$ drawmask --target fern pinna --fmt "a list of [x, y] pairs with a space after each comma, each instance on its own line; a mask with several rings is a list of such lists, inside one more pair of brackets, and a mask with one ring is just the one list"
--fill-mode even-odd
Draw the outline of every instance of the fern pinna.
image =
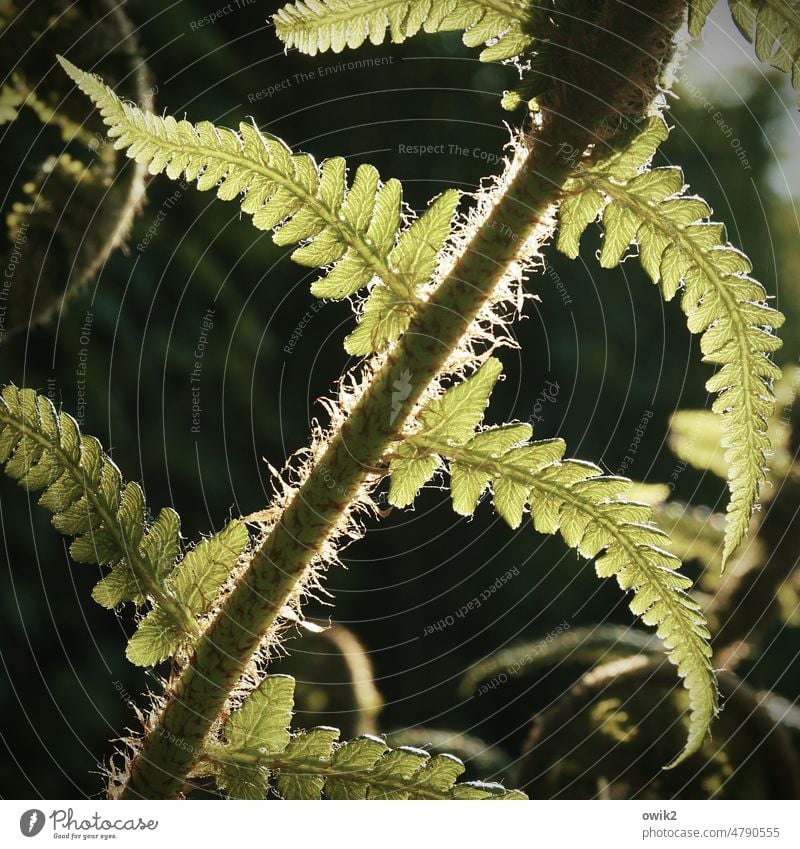
[[402, 185], [395, 179], [382, 183], [375, 167], [361, 164], [348, 187], [346, 161], [339, 157], [328, 159], [320, 167], [309, 154], [293, 154], [281, 139], [263, 134], [253, 124], [241, 123], [237, 132], [204, 122], [197, 125], [145, 113], [121, 100], [102, 82], [62, 59], [63, 66], [99, 107], [116, 146], [155, 174], [165, 172], [169, 178], [196, 182], [199, 190], [214, 189], [221, 200], [242, 199], [241, 206], [258, 229], [275, 230], [274, 241], [282, 247], [303, 243], [293, 251], [292, 258], [303, 266], [329, 269], [312, 287], [312, 293], [321, 298], [344, 299], [376, 280], [365, 315], [367, 322], [346, 341], [346, 350], [355, 355], [367, 354], [397, 337], [407, 326], [418, 288], [432, 276], [438, 252], [449, 235], [451, 222], [460, 195], [452, 189], [433, 201], [428, 212], [408, 226], [403, 226]]
[[74, 419], [64, 412], [57, 413], [49, 399], [28, 389], [7, 386], [0, 397], [0, 460], [6, 464], [6, 473], [30, 491], [44, 490], [38, 503], [53, 513], [52, 525], [63, 534], [75, 537], [69, 551], [75, 562], [112, 567], [94, 588], [93, 598], [104, 607], [114, 608], [128, 601], [152, 606], [128, 645], [127, 656], [136, 665], [150, 666], [172, 656], [185, 656], [202, 632], [197, 619], [208, 613], [219, 590], [248, 543], [247, 529], [236, 521], [182, 555], [179, 516], [169, 508], [162, 509], [154, 521], [149, 518], [141, 488], [137, 483], [123, 484], [120, 472], [95, 438], [81, 435]]
[[58, 529], [77, 535], [75, 558], [112, 567], [94, 595], [110, 607], [129, 600], [148, 607], [128, 648], [129, 659], [144, 664], [172, 661], [166, 692], [111, 780], [110, 794], [126, 798], [178, 796], [194, 781], [210, 780], [232, 797], [259, 798], [272, 791], [289, 798], [520, 798], [496, 785], [457, 784], [461, 763], [363, 737], [339, 746], [335, 729], [318, 728], [291, 737], [292, 682], [263, 673], [283, 622], [296, 614], [297, 599], [336, 555], [338, 545], [359, 534], [359, 513], [373, 509], [375, 488], [388, 476], [392, 505], [405, 507], [441, 468], [449, 469], [455, 512], [470, 516], [487, 490], [495, 510], [514, 528], [529, 511], [536, 531], [560, 536], [631, 596], [630, 609], [655, 629], [689, 693], [688, 739], [675, 764], [698, 751], [718, 706], [708, 630], [649, 507], [627, 497], [629, 481], [604, 475], [596, 465], [566, 458], [562, 440], [533, 441], [525, 424], [480, 425], [501, 365], [491, 352], [505, 340], [505, 327], [524, 299], [521, 286], [557, 225], [560, 248], [574, 254], [583, 229], [601, 213], [607, 234], [602, 261], [614, 265], [635, 240], [647, 269], [670, 297], [682, 285], [691, 329], [702, 333], [705, 356], [723, 367], [712, 380], [731, 458], [730, 551], [739, 542], [754, 506], [768, 448], [762, 420], [769, 409], [774, 337], [764, 329], [779, 325], [741, 255], [729, 248], [701, 201], [686, 197], [679, 171], [646, 168], [664, 134], [658, 92], [688, 5], [682, 0], [646, 0], [635, 7], [607, 0], [592, 4], [433, 0], [308, 0], [285, 7], [274, 18], [277, 33], [288, 44], [311, 54], [427, 32], [463, 29], [468, 45], [486, 44], [483, 60], [518, 58], [526, 103], [535, 108], [514, 138], [516, 155], [497, 184], [478, 195], [466, 216], [455, 216], [460, 194], [447, 190], [415, 220], [404, 215], [401, 186], [364, 164], [351, 174], [338, 156], [319, 164], [249, 123], [230, 129], [154, 115], [122, 101], [96, 77], [61, 59], [64, 69], [100, 109], [115, 145], [155, 174], [186, 179], [242, 207], [304, 266], [324, 269], [311, 291], [325, 298], [362, 297], [347, 350], [370, 358], [344, 381], [338, 398], [330, 403], [332, 428], [314, 433], [306, 462], [289, 463], [271, 514], [278, 516], [251, 538], [240, 521], [185, 552], [180, 545], [177, 518], [167, 510], [151, 521], [138, 486], [126, 485], [94, 440], [79, 435], [72, 419], [29, 390], [6, 389], [0, 415], [3, 456], [9, 473], [30, 489], [44, 489], [42, 504], [55, 512]]
[[604, 475], [596, 465], [563, 458], [567, 446], [559, 439], [530, 442], [532, 428], [525, 423], [477, 430], [501, 370], [499, 360], [489, 359], [474, 376], [429, 403], [418, 415], [419, 432], [407, 434], [390, 463], [391, 483], [389, 502], [401, 508], [412, 503], [421, 488], [447, 460], [450, 474], [453, 508], [460, 515], [471, 516], [485, 490], [490, 489], [495, 510], [513, 529], [519, 526], [527, 508], [538, 533], [560, 533], [566, 544], [588, 558], [596, 558], [595, 569], [600, 578], [615, 577], [623, 590], [633, 592], [629, 608], [647, 624], [655, 626], [689, 691], [692, 713], [686, 751], [691, 753], [701, 744], [717, 708], [708, 629], [699, 606], [685, 592], [693, 582], [677, 572], [681, 561], [664, 549], [669, 537], [655, 526], [651, 507], [624, 498], [631, 481]]
[[608, 269], [622, 262], [631, 243], [635, 243], [643, 268], [669, 301], [682, 289], [681, 305], [692, 333], [702, 333], [701, 346], [705, 361], [719, 367], [706, 384], [709, 391], [719, 393], [712, 409], [721, 416], [731, 498], [729, 506], [723, 563], [734, 553], [745, 534], [765, 478], [771, 445], [766, 426], [776, 403], [771, 383], [781, 375], [769, 356], [781, 346], [773, 331], [784, 323], [782, 314], [769, 306], [763, 286], [748, 276], [752, 268], [746, 256], [727, 243], [723, 226], [709, 221], [711, 210], [701, 198], [687, 194], [682, 171], [678, 167], [650, 168], [650, 162], [658, 146], [669, 133], [662, 117], [649, 118], [622, 147], [597, 164], [581, 170], [566, 187], [567, 196], [561, 206], [558, 247], [571, 258], [578, 255], [580, 236], [588, 225], [601, 215], [604, 233], [599, 263]]
[[348, 800], [413, 798], [435, 800], [473, 799], [515, 800], [527, 798], [517, 791], [509, 791], [497, 783], [475, 782], [456, 783], [466, 768], [458, 758], [442, 754], [432, 757], [423, 750], [407, 747], [390, 748], [384, 739], [366, 735], [340, 744], [338, 729], [318, 726], [292, 735], [288, 729], [292, 714], [295, 682], [288, 676], [268, 675], [240, 709], [233, 713], [224, 725], [220, 741], [208, 754], [209, 761], [202, 771], [213, 773], [218, 783], [232, 798], [263, 799], [271, 784], [284, 799], [344, 799]]
[[522, 0], [379, 0], [303, 0], [278, 10], [273, 19], [277, 34], [288, 47], [294, 47], [311, 56], [327, 51], [340, 52], [346, 48], [358, 48], [367, 40], [376, 45], [383, 43], [387, 33], [393, 43], [400, 43], [421, 31], [428, 33], [464, 31], [463, 41], [467, 46], [475, 47], [489, 42], [480, 55], [481, 60], [488, 62], [512, 58], [522, 53], [533, 41], [534, 21], [548, 11], [548, 4], [531, 4]]

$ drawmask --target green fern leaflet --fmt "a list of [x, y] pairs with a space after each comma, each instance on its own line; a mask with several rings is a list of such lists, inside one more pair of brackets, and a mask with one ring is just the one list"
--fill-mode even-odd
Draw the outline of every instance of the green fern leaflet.
[[0, 460], [9, 476], [30, 492], [43, 490], [38, 503], [53, 514], [52, 524], [64, 535], [75, 537], [69, 551], [76, 562], [111, 567], [111, 571], [94, 587], [93, 598], [104, 607], [113, 608], [131, 600], [140, 606], [148, 601], [152, 607], [129, 642], [127, 657], [140, 666], [153, 665], [189, 647], [201, 632], [196, 618], [209, 612], [222, 584], [248, 544], [248, 532], [238, 521], [187, 552], [181, 561], [179, 517], [172, 509], [164, 508], [154, 521], [150, 521], [141, 487], [135, 483], [123, 484], [120, 472], [95, 438], [81, 435], [75, 420], [64, 412], [57, 412], [49, 399], [30, 390], [6, 385], [0, 397]]
[[764, 287], [749, 276], [751, 266], [747, 258], [727, 242], [723, 225], [709, 221], [711, 210], [702, 199], [687, 194], [681, 169], [675, 167], [650, 169], [648, 165], [657, 147], [669, 134], [663, 118], [653, 116], [629, 142], [603, 162], [580, 173], [566, 188], [567, 196], [560, 209], [559, 248], [573, 259], [578, 254], [580, 237], [588, 225], [602, 215], [604, 239], [599, 262], [608, 269], [622, 262], [631, 243], [636, 243], [643, 268], [669, 301], [681, 290], [681, 308], [687, 316], [689, 331], [700, 334], [704, 361], [719, 368], [706, 384], [708, 390], [719, 394], [712, 407], [721, 418], [730, 494], [723, 560], [727, 562], [743, 539], [765, 478], [771, 445], [766, 429], [775, 404], [772, 382], [782, 374], [769, 358], [782, 344], [772, 331], [782, 325], [785, 317], [769, 305]]
[[120, 99], [96, 77], [81, 71], [62, 57], [63, 68], [100, 109], [115, 145], [155, 174], [165, 172], [168, 177], [196, 182], [198, 190], [215, 190], [221, 200], [241, 199], [241, 209], [252, 216], [256, 228], [275, 231], [274, 240], [280, 246], [298, 245], [291, 257], [302, 266], [328, 269], [327, 274], [312, 285], [312, 293], [321, 298], [345, 299], [375, 281], [372, 293], [378, 302], [369, 309], [370, 322], [347, 347], [353, 353], [368, 353], [382, 348], [406, 327], [391, 304], [415, 304], [419, 287], [428, 282], [436, 267], [437, 258], [451, 231], [451, 224], [460, 195], [455, 189], [444, 192], [419, 219], [404, 223], [402, 187], [396, 179], [382, 184], [377, 171], [370, 165], [360, 165], [348, 187], [346, 161], [338, 157], [326, 160], [320, 167], [309, 154], [294, 154], [281, 139], [261, 133], [253, 124], [241, 123], [238, 132], [203, 122], [198, 125], [146, 113]]
[[393, 43], [400, 43], [421, 31], [432, 33], [465, 30], [463, 41], [469, 48], [489, 44], [481, 53], [481, 61], [501, 61], [521, 54], [533, 41], [531, 21], [539, 5], [516, 0], [301, 0], [279, 10], [273, 17], [277, 35], [287, 46], [312, 56], [329, 50], [338, 53], [347, 48], [358, 48], [368, 40], [375, 45], [382, 44], [388, 31]]
[[566, 544], [588, 558], [594, 558], [598, 577], [615, 577], [622, 591], [632, 591], [631, 611], [656, 630], [688, 691], [691, 709], [688, 741], [675, 765], [699, 749], [717, 712], [716, 680], [710, 661], [709, 631], [698, 604], [685, 593], [692, 581], [678, 572], [680, 561], [663, 548], [669, 538], [655, 526], [651, 507], [624, 499], [631, 482], [622, 478], [605, 476], [596, 465], [564, 458], [565, 444], [559, 439], [530, 442], [533, 429], [524, 424], [477, 430], [500, 370], [500, 363], [492, 357], [473, 376], [430, 403], [420, 414], [420, 430], [406, 437], [390, 459], [391, 486], [389, 501], [399, 507], [412, 502], [421, 487], [448, 461], [454, 511], [472, 516], [484, 492], [490, 487], [495, 509], [513, 529], [519, 526], [527, 509], [537, 532], [551, 534], [560, 533]]
[[408, 747], [390, 748], [382, 738], [364, 736], [339, 744], [339, 729], [319, 727], [291, 734], [288, 728], [293, 712], [295, 680], [289, 676], [274, 675], [266, 677], [227, 722], [222, 733], [224, 739], [210, 748], [208, 753], [218, 785], [232, 798], [263, 799], [272, 787], [282, 798], [291, 800], [334, 799], [356, 800], [425, 799], [521, 800], [527, 797], [518, 791], [510, 791], [495, 783], [474, 782], [456, 783], [466, 767], [457, 757], [441, 754], [432, 757], [425, 751]]
[[797, 3], [789, 0], [729, 0], [730, 10], [735, 22], [746, 38], [754, 44], [756, 54], [759, 59], [790, 75], [793, 88], [800, 93], [800, 8]]
[[690, 0], [689, 7], [688, 26], [690, 34], [694, 37], [699, 36], [705, 24], [707, 18], [716, 4], [717, 0]]
[[[729, 8], [734, 21], [745, 38], [754, 45], [758, 59], [790, 75], [791, 83], [796, 92], [800, 92], [800, 6], [792, 0], [729, 0]], [[691, 0], [689, 14], [689, 31], [693, 37], [699, 36], [710, 12], [716, 4], [716, 0]]]

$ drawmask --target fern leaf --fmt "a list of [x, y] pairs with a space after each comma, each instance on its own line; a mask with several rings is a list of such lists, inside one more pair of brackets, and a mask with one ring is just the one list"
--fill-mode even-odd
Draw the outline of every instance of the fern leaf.
[[136, 631], [130, 639], [126, 648], [126, 656], [132, 664], [143, 667], [153, 666], [174, 655], [187, 643], [187, 635], [184, 630], [177, 626], [173, 618], [168, 615], [163, 608], [155, 606], [139, 624]]
[[687, 316], [690, 332], [701, 334], [701, 348], [705, 361], [719, 368], [707, 382], [708, 391], [719, 393], [712, 408], [721, 418], [730, 496], [723, 562], [727, 562], [746, 533], [766, 472], [771, 443], [766, 430], [775, 402], [772, 383], [781, 373], [769, 357], [781, 344], [772, 331], [781, 326], [785, 317], [768, 305], [765, 289], [748, 275], [752, 268], [746, 257], [727, 242], [723, 226], [709, 221], [710, 210], [703, 200], [686, 193], [681, 169], [671, 167], [648, 170], [642, 158], [667, 131], [662, 118], [649, 119], [640, 137], [610, 159], [580, 174], [567, 188], [569, 199], [562, 208], [558, 247], [570, 256], [576, 257], [580, 236], [592, 219], [602, 214], [604, 241], [600, 257], [602, 267], [612, 268], [623, 260], [630, 243], [636, 243], [643, 267], [668, 301], [682, 289], [681, 307]]
[[156, 173], [164, 171], [170, 178], [196, 181], [200, 190], [216, 189], [219, 198], [230, 201], [243, 194], [242, 209], [253, 216], [255, 227], [276, 230], [274, 238], [278, 245], [300, 244], [291, 256], [305, 267], [328, 267], [327, 275], [312, 284], [312, 293], [321, 298], [344, 299], [377, 280], [363, 313], [365, 323], [348, 340], [348, 351], [364, 355], [381, 349], [405, 331], [419, 286], [427, 281], [435, 269], [437, 257], [449, 235], [460, 193], [451, 189], [435, 200], [423, 216], [402, 227], [402, 188], [395, 179], [381, 185], [377, 171], [370, 165], [359, 166], [348, 191], [344, 159], [333, 158], [318, 166], [308, 154], [293, 154], [280, 139], [262, 134], [253, 125], [241, 124], [238, 133], [206, 123], [195, 125], [145, 113], [119, 100], [100, 80], [61, 59], [66, 71], [100, 108], [116, 146]]
[[409, 799], [525, 799], [524, 794], [507, 790], [499, 784], [455, 783], [466, 767], [458, 758], [442, 754], [432, 757], [423, 750], [406, 747], [390, 748], [382, 738], [364, 736], [342, 743], [338, 742], [340, 732], [335, 728], [317, 727], [291, 735], [288, 729], [293, 707], [294, 679], [284, 676], [267, 676], [238, 711], [233, 713], [223, 729], [224, 741], [211, 747], [208, 754], [214, 763], [218, 784], [233, 798], [257, 799], [265, 797], [272, 785], [284, 799]]
[[69, 549], [75, 562], [112, 567], [92, 590], [96, 602], [111, 609], [127, 601], [153, 605], [127, 646], [128, 659], [139, 665], [152, 665], [176, 653], [200, 634], [196, 618], [208, 612], [224, 582], [248, 544], [248, 533], [242, 523], [232, 522], [224, 530], [199, 544], [181, 558], [180, 521], [174, 510], [163, 508], [154, 522], [150, 520], [141, 488], [136, 483], [123, 483], [121, 474], [95, 438], [82, 435], [75, 420], [66, 413], [56, 411], [49, 399], [30, 390], [8, 385], [0, 393], [0, 459], [7, 473], [29, 491], [43, 491], [38, 503], [53, 514], [52, 524], [63, 534], [75, 537]]
[[728, 478], [731, 466], [725, 459], [725, 451], [722, 445], [724, 438], [719, 417], [707, 410], [680, 410], [673, 414], [670, 421], [669, 446], [675, 455], [695, 468], [711, 472], [724, 480]]
[[[312, 292], [321, 298], [344, 299], [377, 279], [376, 291], [390, 290], [395, 298], [413, 302], [418, 287], [432, 275], [438, 255], [450, 233], [451, 223], [460, 195], [451, 189], [433, 202], [425, 214], [405, 227], [402, 216], [402, 188], [395, 179], [382, 184], [373, 166], [360, 165], [348, 189], [345, 160], [333, 157], [319, 166], [308, 154], [294, 154], [279, 138], [261, 133], [254, 125], [241, 123], [238, 132], [204, 122], [196, 125], [147, 113], [120, 100], [102, 81], [60, 58], [63, 68], [99, 108], [117, 149], [125, 149], [128, 156], [149, 167], [151, 174], [165, 172], [168, 177], [196, 182], [198, 190], [216, 189], [218, 198], [231, 201], [242, 196], [241, 206], [259, 229], [275, 230], [274, 241], [281, 246], [298, 245], [291, 256], [303, 266], [328, 268], [327, 274], [312, 285]], [[378, 347], [395, 338], [405, 325], [384, 321], [379, 333], [368, 333]], [[366, 351], [365, 331], [356, 346]]]
[[289, 727], [292, 717], [294, 701], [294, 679], [280, 675], [272, 675], [267, 677], [245, 702], [241, 708], [232, 715], [226, 726], [226, 735], [230, 744], [236, 747], [245, 749], [251, 746], [258, 746], [274, 752], [282, 751], [290, 743]]
[[418, 456], [418, 452], [412, 447], [399, 446], [390, 464], [391, 476], [391, 484], [389, 496], [389, 502], [396, 507], [405, 507], [413, 503], [422, 487], [432, 478], [441, 465], [441, 459], [437, 456]]
[[364, 356], [384, 348], [386, 344], [397, 339], [405, 332], [418, 305], [417, 301], [404, 297], [400, 297], [387, 286], [378, 283], [372, 290], [368, 299], [363, 307], [358, 326], [345, 340], [345, 351], [354, 356]]
[[181, 603], [195, 615], [199, 615], [208, 611], [216, 596], [219, 588], [229, 574], [248, 544], [249, 537], [246, 527], [238, 521], [232, 521], [222, 531], [203, 541], [187, 553], [183, 560], [178, 564], [168, 578], [166, 583], [169, 589]]
[[434, 272], [439, 251], [450, 234], [451, 225], [460, 197], [458, 190], [447, 190], [431, 204], [426, 213], [401, 234], [397, 244], [390, 255], [390, 265], [398, 270], [402, 277], [405, 290], [411, 292], [428, 281]]
[[288, 48], [295, 48], [311, 56], [329, 50], [337, 54], [347, 48], [358, 48], [368, 40], [375, 45], [382, 44], [388, 32], [393, 43], [401, 43], [421, 31], [432, 33], [464, 30], [464, 43], [470, 47], [488, 44], [481, 54], [481, 61], [499, 61], [519, 55], [532, 43], [531, 26], [535, 7], [522, 0], [397, 0], [299, 0], [280, 9], [273, 17], [277, 35]]
[[345, 350], [352, 355], [366, 355], [383, 349], [405, 332], [419, 304], [418, 294], [421, 286], [429, 281], [435, 270], [439, 254], [450, 233], [452, 221], [460, 198], [459, 193], [450, 189], [436, 199], [425, 213], [402, 234], [389, 260], [393, 268], [399, 269], [411, 297], [401, 295], [379, 281], [372, 289], [362, 309], [358, 327], [345, 341]]
[[[166, 593], [172, 598], [193, 618], [210, 612], [221, 587], [236, 565], [248, 544], [249, 536], [246, 527], [238, 521], [232, 521], [220, 532], [205, 540], [189, 551], [164, 582]], [[129, 660], [138, 666], [152, 666], [176, 654], [187, 644], [187, 635], [183, 629], [177, 628], [173, 619], [160, 607], [155, 607], [145, 617], [128, 643], [126, 653]]]
[[[163, 508], [157, 518], [142, 536], [140, 548], [144, 557], [152, 566], [156, 578], [160, 583], [166, 578], [180, 554], [180, 520], [176, 512], [170, 508]], [[144, 603], [145, 597], [133, 571], [123, 562], [115, 565], [110, 573], [97, 584], [93, 591], [93, 598], [104, 607], [111, 609], [115, 608], [127, 601], [133, 601], [140, 605]]]
[[[502, 368], [498, 359], [490, 358], [470, 379], [455, 386], [439, 398], [432, 400], [421, 412], [418, 418], [420, 429], [428, 435], [438, 436], [445, 443], [460, 444], [469, 439], [482, 416]], [[389, 501], [393, 506], [402, 507], [410, 505], [416, 498], [420, 490], [433, 476], [441, 464], [441, 458], [436, 455], [419, 456], [413, 442], [396, 447], [396, 455], [390, 464], [391, 482]]]
[[[681, 562], [662, 548], [668, 537], [654, 525], [650, 506], [624, 500], [630, 480], [603, 476], [598, 466], [574, 460], [564, 460], [565, 445], [560, 439], [518, 444], [531, 433], [525, 425], [474, 432], [499, 374], [499, 364], [490, 360], [469, 380], [452, 389], [433, 404], [438, 415], [426, 418], [424, 409], [420, 417], [423, 427], [403, 440], [404, 463], [432, 463], [438, 468], [444, 457], [450, 465], [453, 503], [458, 512], [471, 515], [484, 491], [490, 486], [496, 511], [515, 529], [529, 509], [537, 532], [561, 535], [566, 543], [587, 558], [596, 558], [595, 568], [599, 578], [615, 577], [622, 590], [633, 592], [629, 608], [647, 624], [654, 626], [688, 691], [691, 708], [689, 739], [676, 764], [699, 749], [717, 709], [715, 677], [710, 664], [709, 632], [699, 607], [686, 593], [692, 582], [677, 571]], [[440, 412], [459, 409], [458, 401], [467, 408], [462, 418], [442, 416]]]
[[473, 376], [449, 389], [444, 395], [431, 401], [419, 415], [419, 425], [427, 436], [456, 444], [460, 444], [471, 436], [479, 423], [488, 404], [489, 398], [502, 370], [501, 362], [493, 357], [487, 360]]
[[729, 0], [730, 10], [736, 24], [747, 40], [754, 44], [756, 54], [759, 59], [790, 75], [793, 88], [800, 93], [800, 6], [792, 0]]
[[53, 514], [52, 524], [63, 534], [76, 537], [69, 550], [77, 562], [112, 566], [112, 572], [96, 586], [94, 595], [98, 602], [110, 608], [130, 599], [141, 603], [147, 597], [161, 605], [178, 628], [186, 628], [193, 624], [181, 608], [163, 589], [162, 578], [171, 571], [176, 557], [179, 529], [177, 517], [172, 511], [163, 511], [155, 523], [147, 522], [143, 493], [134, 482], [123, 485], [119, 471], [94, 438], [81, 435], [77, 423], [66, 413], [56, 411], [49, 399], [30, 390], [10, 385], [4, 388], [0, 397], [0, 462], [5, 464], [6, 473], [29, 491], [43, 490], [38, 503]]
[[716, 0], [690, 0], [689, 7], [688, 26], [690, 35], [695, 38], [700, 35], [708, 16], [716, 4]]

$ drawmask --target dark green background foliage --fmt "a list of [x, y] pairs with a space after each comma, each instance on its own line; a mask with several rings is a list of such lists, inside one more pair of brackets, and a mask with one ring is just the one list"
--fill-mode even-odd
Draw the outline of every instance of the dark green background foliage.
[[[261, 509], [269, 498], [269, 469], [304, 444], [312, 417], [324, 415], [316, 402], [349, 365], [341, 343], [354, 322], [347, 304], [320, 304], [308, 292], [310, 277], [230, 205], [161, 178], [153, 182], [125, 253], [115, 252], [94, 282], [51, 325], [8, 339], [0, 350], [3, 380], [40, 388], [74, 414], [80, 413], [77, 369], [86, 364], [85, 431], [101, 438], [128, 479], [142, 480], [151, 507], [175, 506], [190, 537], [222, 527], [228, 517]], [[308, 614], [346, 624], [371, 652], [378, 687], [386, 703], [378, 723], [383, 732], [422, 725], [481, 736], [510, 762], [518, 757], [530, 717], [560, 698], [578, 674], [569, 664], [465, 700], [457, 694], [459, 678], [472, 663], [513, 641], [546, 636], [566, 620], [571, 628], [599, 622], [633, 622], [615, 585], [596, 582], [591, 566], [525, 526], [513, 533], [485, 506], [472, 522], [454, 517], [444, 492], [424, 491], [415, 511], [391, 514], [344, 554], [347, 570], [333, 569], [325, 582], [336, 606], [309, 603]], [[208, 4], [183, 0], [168, 6], [142, 0], [126, 4], [155, 83], [157, 109], [230, 126], [251, 114], [260, 126], [319, 157], [344, 154], [352, 165], [368, 161], [404, 183], [407, 201], [418, 210], [445, 187], [474, 190], [483, 175], [500, 172], [499, 155], [508, 137], [498, 97], [516, 78], [510, 67], [480, 65], [456, 34], [323, 57], [285, 56], [265, 18], [274, 9], [262, 2], [236, 4], [212, 25], [192, 26], [210, 12]], [[618, 472], [644, 416], [653, 411], [626, 475], [651, 482], [675, 480], [677, 498], [723, 509], [723, 483], [680, 466], [664, 442], [671, 411], [706, 404], [696, 339], [688, 337], [677, 303], [665, 305], [635, 262], [604, 273], [593, 258], [600, 239], [594, 232], [576, 263], [548, 251], [549, 270], [530, 284], [540, 299], [516, 329], [522, 350], [502, 354], [508, 378], [496, 391], [491, 423], [538, 417], [536, 437], [564, 436], [572, 454]], [[3, 550], [2, 635], [3, 797], [66, 797], [99, 792], [98, 764], [109, 756], [112, 739], [135, 721], [126, 701], [154, 682], [123, 658], [130, 611], [115, 618], [91, 601], [92, 569], [73, 565], [45, 513], [5, 478], [0, 483]], [[744, 102], [723, 107], [753, 167], [745, 171], [726, 137], [688, 96], [670, 111], [677, 130], [665, 149], [671, 161], [683, 165], [691, 187], [711, 203], [772, 294], [781, 280], [779, 306], [787, 315], [782, 363], [797, 359], [800, 294], [794, 212], [768, 183], [772, 128], [782, 107], [769, 79], [755, 83]], [[800, 693], [796, 634], [775, 622], [764, 651], [742, 668], [755, 689], [771, 688], [793, 701]], [[20, 122], [0, 138], [6, 206], [32, 172], [29, 125]], [[309, 685], [298, 724], [351, 725], [335, 681], [332, 694]], [[274, 668], [320, 684], [339, 674], [329, 664], [304, 661], [302, 642], [293, 638], [286, 647], [300, 651]], [[205, 316], [214, 310], [199, 374], [199, 432], [193, 432], [191, 373]], [[673, 749], [646, 759], [628, 788], [632, 795], [681, 747], [677, 739]], [[518, 571], [474, 611], [454, 614], [510, 570]], [[724, 796], [773, 792], [732, 781]], [[381, 58], [383, 63], [357, 68], [346, 63]], [[415, 146], [441, 146], [420, 156], [407, 150]], [[449, 616], [454, 624], [439, 631], [429, 627]], [[581, 744], [577, 731], [562, 752]], [[305, 652], [328, 651], [315, 642]]]

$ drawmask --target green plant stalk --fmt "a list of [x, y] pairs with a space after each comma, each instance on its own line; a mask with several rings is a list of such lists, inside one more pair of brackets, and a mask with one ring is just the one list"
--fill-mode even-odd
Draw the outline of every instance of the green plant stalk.
[[[478, 314], [554, 204], [578, 161], [590, 145], [601, 143], [603, 122], [618, 118], [632, 84], [627, 69], [654, 38], [672, 37], [677, 10], [685, 5], [677, 0], [645, 0], [635, 12], [626, 4], [608, 3], [600, 25], [577, 26], [581, 60], [556, 90], [523, 164], [446, 278], [419, 309], [409, 327], [284, 512], [198, 644], [193, 657], [170, 691], [167, 703], [129, 767], [120, 798], [171, 798], [179, 795], [191, 769], [204, 753], [205, 741], [236, 682], [291, 595], [309, 574], [312, 562], [403, 427], [421, 394], [438, 374]], [[410, 375], [411, 394], [398, 404], [392, 386], [404, 375]]]
[[[202, 742], [236, 680], [325, 540], [329, 537], [370, 472], [378, 464], [419, 397], [441, 367], [516, 255], [517, 245], [508, 234], [530, 235], [569, 174], [569, 167], [555, 162], [542, 163], [522, 174], [473, 241], [472, 248], [419, 313], [399, 347], [377, 375], [252, 562], [222, 612], [199, 645], [195, 656], [178, 684], [156, 730], [151, 733], [134, 766], [123, 796], [172, 796], [179, 790], [188, 769], [202, 749]], [[392, 415], [392, 385], [405, 371], [411, 375], [412, 390], [396, 416]]]
[[[247, 663], [338, 522], [401, 429], [418, 398], [440, 370], [517, 255], [519, 243], [527, 240], [557, 197], [572, 168], [554, 155], [559, 145], [536, 145], [529, 155], [529, 161], [473, 240], [471, 246], [428, 302], [422, 305], [405, 336], [380, 370], [251, 563], [219, 615], [199, 643], [195, 655], [171, 693], [171, 699], [131, 767], [122, 798], [165, 798], [179, 793], [189, 769], [202, 752], [205, 736]], [[405, 373], [410, 374], [411, 394], [393, 411], [393, 384]]]

